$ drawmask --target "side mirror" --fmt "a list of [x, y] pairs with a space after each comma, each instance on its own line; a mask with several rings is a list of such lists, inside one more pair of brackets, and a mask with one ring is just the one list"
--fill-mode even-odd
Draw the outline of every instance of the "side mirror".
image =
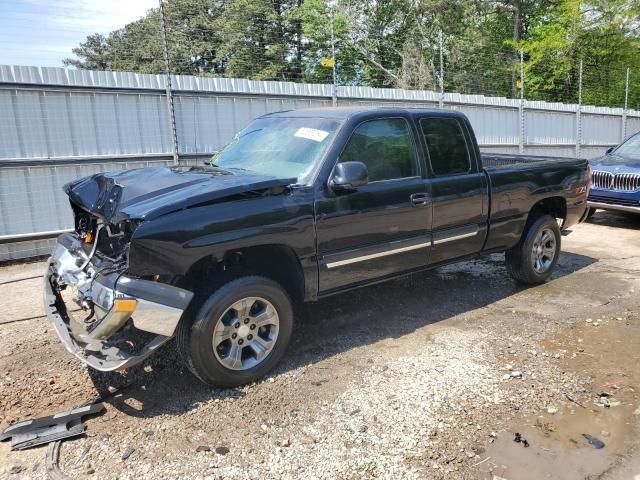
[[611, 153], [615, 148], [616, 147], [609, 147], [606, 151], [606, 153], [607, 155]]
[[355, 191], [359, 187], [366, 185], [368, 182], [368, 169], [364, 163], [357, 161], [350, 161], [336, 164], [329, 182], [329, 187], [336, 192]]

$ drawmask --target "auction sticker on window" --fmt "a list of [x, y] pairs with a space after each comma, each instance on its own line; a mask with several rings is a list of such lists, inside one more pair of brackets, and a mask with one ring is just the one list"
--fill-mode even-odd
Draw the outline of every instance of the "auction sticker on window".
[[329, 132], [323, 130], [305, 127], [302, 127], [297, 130], [294, 136], [311, 140], [318, 142], [321, 142], [328, 136]]

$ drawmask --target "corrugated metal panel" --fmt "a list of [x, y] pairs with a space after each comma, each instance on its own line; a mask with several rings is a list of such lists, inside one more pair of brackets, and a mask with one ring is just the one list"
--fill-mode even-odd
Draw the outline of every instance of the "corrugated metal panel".
[[[153, 166], [170, 165], [172, 160], [132, 160], [124, 162], [112, 162], [79, 164], [47, 165], [32, 167], [5, 167], [0, 169], [0, 236], [67, 229], [73, 226], [72, 214], [67, 197], [61, 189], [65, 184], [75, 179], [105, 171]], [[46, 254], [52, 243], [46, 240], [20, 242], [11, 244], [0, 244], [0, 261], [4, 261]], [[188, 165], [200, 164], [202, 159], [184, 159], [181, 164]]]
[[597, 157], [604, 155], [609, 147], [605, 146], [581, 146], [581, 158], [589, 159]]
[[519, 152], [518, 146], [505, 146], [505, 147], [493, 145], [489, 147], [480, 147], [481, 152], [486, 153], [490, 153], [511, 154], [518, 154]]
[[0, 124], [0, 158], [11, 158], [17, 156], [23, 157], [22, 149], [22, 142], [21, 142], [18, 124], [19, 122], [16, 110], [14, 107], [14, 97], [11, 91], [0, 90]]
[[638, 132], [640, 132], [640, 118], [636, 117], [627, 117], [627, 127], [626, 131], [628, 136]]
[[0, 119], [0, 159], [47, 159], [61, 157], [111, 156], [169, 152], [171, 147], [165, 96], [157, 94], [137, 94], [125, 92], [97, 93], [26, 90], [0, 90], [0, 104], [3, 114]]
[[242, 129], [255, 118], [264, 114], [279, 111], [315, 107], [330, 106], [330, 101], [311, 98], [284, 98], [233, 96], [195, 96], [184, 94], [176, 95], [175, 102], [178, 142], [181, 153], [207, 153], [217, 151], [228, 142], [236, 132]]
[[542, 144], [546, 145], [575, 143], [576, 127], [576, 118], [575, 114], [567, 113], [549, 112], [533, 110], [535, 111], [525, 111], [525, 143], [529, 145]]
[[[171, 149], [164, 76], [122, 72], [96, 72], [58, 68], [0, 66], [0, 160], [25, 160], [31, 165], [42, 159], [55, 159], [56, 165], [0, 167], [0, 235], [16, 234], [61, 229], [69, 225], [70, 219], [66, 197], [61, 193], [61, 186], [72, 179], [108, 169], [168, 163]], [[173, 76], [179, 149], [182, 155], [207, 154], [219, 149], [252, 119], [268, 112], [331, 105], [332, 86], [205, 77]], [[447, 93], [444, 98], [446, 108], [462, 111], [470, 118], [483, 151], [517, 153], [519, 140], [519, 100], [503, 98]], [[525, 153], [571, 157], [575, 155], [576, 105], [525, 101]], [[435, 108], [439, 105], [439, 92], [344, 86], [338, 88], [339, 105]], [[617, 143], [621, 132], [622, 110], [584, 106], [582, 110], [583, 138], [582, 157], [597, 156], [605, 150], [604, 145]], [[18, 257], [26, 252], [39, 252], [50, 247], [48, 241], [0, 245], [0, 260]], [[640, 112], [628, 111], [627, 134], [640, 131]], [[77, 163], [90, 157], [94, 163]]]
[[462, 112], [469, 118], [476, 135], [479, 144], [484, 145], [513, 145], [517, 146], [519, 142], [519, 113], [517, 109], [509, 108], [492, 108], [486, 107], [482, 108], [469, 106], [465, 106], [455, 107], [453, 108]]
[[45, 240], [32, 240], [7, 244], [0, 244], [0, 262], [24, 259], [51, 254], [55, 243], [55, 239], [47, 239]]
[[615, 144], [619, 143], [622, 126], [621, 121], [621, 116], [584, 114], [581, 115], [582, 121], [582, 141], [583, 145], [592, 145]]
[[[161, 90], [165, 88], [165, 76], [127, 72], [113, 72], [78, 70], [53, 67], [37, 67], [0, 65], [0, 83], [101, 88], [144, 89]], [[322, 97], [331, 98], [333, 87], [327, 84], [305, 84], [289, 82], [261, 81], [231, 78], [172, 75], [172, 84], [177, 91], [188, 91], [277, 96]], [[339, 98], [364, 98], [387, 101], [438, 103], [440, 94], [433, 91], [362, 87], [356, 86], [339, 86], [337, 90]], [[448, 104], [464, 104], [518, 108], [520, 100], [480, 95], [468, 95], [456, 93], [445, 93], [444, 101]], [[526, 108], [556, 111], [575, 112], [578, 106], [558, 103], [538, 101], [526, 101]], [[604, 107], [583, 106], [583, 112], [590, 113], [621, 115], [621, 110]], [[639, 114], [632, 110], [631, 115]]]

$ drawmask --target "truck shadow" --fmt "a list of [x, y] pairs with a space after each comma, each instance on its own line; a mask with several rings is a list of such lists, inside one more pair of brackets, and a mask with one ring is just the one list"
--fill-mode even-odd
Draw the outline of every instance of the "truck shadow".
[[[460, 263], [332, 297], [313, 304], [302, 305], [297, 309], [296, 324], [289, 349], [282, 363], [271, 375], [277, 376], [303, 366], [316, 363], [349, 350], [390, 338], [399, 338], [421, 328], [485, 306], [513, 295], [527, 288], [515, 284], [507, 275], [502, 255], [497, 254], [480, 259]], [[106, 401], [125, 414], [137, 417], [152, 417], [165, 414], [173, 415], [181, 414], [204, 402], [242, 397], [250, 393], [247, 388], [221, 389], [206, 387], [181, 366], [175, 348], [168, 347], [151, 358], [144, 364], [116, 378], [99, 374], [92, 379], [98, 388], [104, 392], [106, 383], [131, 385], [119, 394], [113, 395]], [[555, 281], [595, 263], [597, 259], [564, 251], [551, 281], [546, 288], [552, 288]]]
[[587, 221], [592, 224], [618, 228], [622, 228], [632, 230], [640, 230], [640, 215], [631, 213], [599, 210], [595, 215]]

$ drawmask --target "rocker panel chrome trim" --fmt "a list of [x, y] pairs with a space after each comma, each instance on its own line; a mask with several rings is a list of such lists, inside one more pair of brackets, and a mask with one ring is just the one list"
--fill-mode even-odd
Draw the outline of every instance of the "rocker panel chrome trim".
[[441, 238], [436, 240], [434, 240], [433, 244], [436, 245], [448, 242], [455, 241], [460, 239], [472, 237], [477, 235], [478, 234], [478, 230], [474, 231], [476, 232], [472, 232], [460, 234], [448, 237]]
[[399, 248], [392, 249], [367, 255], [350, 258], [334, 262], [327, 263], [327, 268], [333, 268], [341, 266], [364, 261], [405, 252], [430, 247], [432, 242], [425, 242], [423, 243], [417, 244]]

